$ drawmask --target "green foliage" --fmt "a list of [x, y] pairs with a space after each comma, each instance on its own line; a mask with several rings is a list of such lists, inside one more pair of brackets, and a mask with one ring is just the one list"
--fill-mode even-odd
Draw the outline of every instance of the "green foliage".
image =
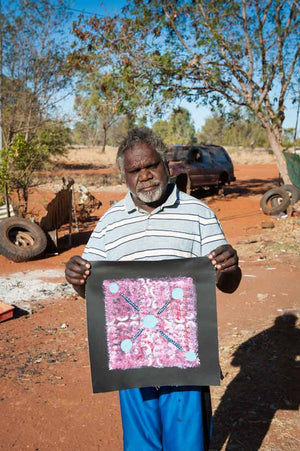
[[163, 141], [167, 144], [167, 143], [169, 136], [169, 122], [164, 120], [158, 120], [153, 124], [152, 128], [155, 133], [161, 137]]
[[141, 106], [141, 95], [135, 88], [127, 83], [117, 74], [110, 72], [103, 73], [103, 72], [92, 71], [89, 73], [84, 73], [76, 88], [76, 94], [75, 107], [82, 120], [82, 125], [87, 130], [91, 145], [99, 145], [101, 141], [103, 146], [102, 151], [104, 152], [107, 141], [109, 138], [109, 130], [122, 116], [126, 116], [128, 120], [135, 121], [137, 111]]
[[201, 131], [197, 133], [197, 140], [201, 143], [205, 144], [209, 144], [222, 145], [223, 143], [224, 131], [226, 124], [225, 116], [221, 116], [215, 113], [214, 113], [212, 118], [207, 118], [204, 125], [202, 126]]
[[[283, 176], [287, 176], [282, 150], [282, 126], [287, 95], [293, 84], [297, 84], [300, 48], [298, 38], [299, 19], [297, 0], [255, 0], [250, 2], [239, 0], [224, 1], [220, 0], [181, 0], [174, 2], [167, 0], [129, 0], [119, 16], [98, 18], [94, 17], [74, 25], [74, 32], [80, 41], [73, 58], [77, 65], [83, 62], [87, 70], [97, 68], [100, 73], [106, 68], [113, 72], [120, 85], [142, 94], [146, 105], [151, 105], [155, 114], [159, 113], [170, 100], [185, 98], [189, 101], [213, 105], [218, 112], [229, 104], [250, 109], [266, 131]], [[128, 101], [125, 91], [121, 95]]]
[[[122, 116], [118, 118], [118, 119], [112, 126], [108, 134], [108, 144], [112, 146], [118, 146], [128, 133], [129, 131], [132, 127], [132, 117], [124, 116]], [[141, 126], [142, 123], [143, 125], [143, 117], [141, 121], [142, 122], [133, 125]]]
[[26, 140], [25, 136], [21, 134], [15, 134], [13, 143], [9, 146], [1, 151], [0, 186], [0, 192], [3, 193], [5, 183], [10, 191], [16, 190], [19, 203], [19, 213], [25, 217], [28, 209], [28, 197], [29, 189], [34, 183], [34, 176], [36, 171], [42, 169], [49, 160], [52, 155], [65, 153], [66, 146], [70, 141], [69, 130], [65, 129], [63, 125], [56, 122], [53, 123], [49, 122], [47, 127], [42, 128], [31, 141]]
[[80, 120], [82, 121], [77, 121], [71, 131], [71, 140], [72, 144], [79, 145], [83, 145], [94, 146], [99, 144], [101, 142], [99, 142], [95, 139], [94, 132], [92, 127], [93, 123], [92, 125], [89, 121]]
[[235, 111], [234, 115], [230, 117], [219, 115], [215, 113], [211, 118], [206, 119], [205, 123], [202, 128], [200, 133], [197, 134], [198, 142], [207, 144], [210, 143], [222, 145], [237, 146], [242, 146], [250, 148], [259, 147], [268, 147], [268, 139], [265, 131], [255, 118], [251, 118], [242, 116], [237, 112]]
[[[11, 2], [5, 0], [2, 4], [0, 19], [0, 37], [2, 46], [1, 59], [2, 70], [1, 83], [2, 119], [3, 136], [2, 165], [0, 171], [0, 189], [4, 189], [4, 184], [8, 185], [9, 191], [16, 190], [18, 196], [20, 213], [26, 215], [28, 204], [28, 191], [34, 182], [34, 172], [42, 168], [52, 154], [62, 153], [69, 139], [67, 130], [60, 121], [54, 121], [54, 115], [60, 92], [66, 88], [70, 82], [70, 75], [66, 66], [66, 62], [68, 43], [65, 26], [68, 15], [68, 1], [62, 0], [19, 0]], [[63, 96], [67, 95], [64, 90]]]
[[38, 130], [34, 143], [36, 143], [36, 149], [39, 149], [39, 147], [43, 147], [45, 151], [45, 155], [46, 157], [44, 161], [49, 159], [53, 155], [60, 155], [64, 154], [68, 145], [71, 144], [71, 133], [70, 129], [64, 126], [64, 124], [58, 121], [50, 121], [42, 126], [43, 127]]
[[67, 8], [69, 3], [62, 0], [19, 0], [12, 2], [5, 0], [2, 9], [0, 32], [3, 46], [2, 51], [2, 80], [1, 89], [3, 116], [2, 121], [4, 147], [8, 147], [13, 143], [15, 135], [22, 134], [29, 140], [29, 135], [33, 136], [48, 118], [53, 116], [59, 94], [70, 82], [70, 77], [66, 67], [67, 47], [67, 39], [62, 37], [66, 34], [65, 25], [68, 15]]
[[158, 134], [162, 138], [166, 144], [170, 145], [175, 144], [180, 144], [184, 145], [191, 144], [195, 143], [196, 139], [195, 134], [195, 128], [189, 111], [183, 108], [174, 109], [170, 116], [168, 121], [159, 120], [153, 124], [153, 128], [154, 132]]
[[[86, 120], [79, 121], [75, 123], [74, 127], [71, 131], [71, 140], [72, 144], [78, 145], [93, 146], [98, 146], [103, 145], [103, 126], [100, 121], [98, 122], [96, 117], [93, 122], [91, 114]], [[111, 124], [107, 131], [107, 137], [106, 141], [108, 145], [117, 146], [127, 134], [132, 125], [131, 119], [126, 116], [117, 116], [116, 121]]]
[[285, 148], [289, 148], [295, 145], [295, 146], [299, 146], [300, 142], [300, 138], [296, 139], [298, 138], [295, 139], [295, 129], [293, 128], [286, 128], [284, 129], [283, 138], [283, 145]]

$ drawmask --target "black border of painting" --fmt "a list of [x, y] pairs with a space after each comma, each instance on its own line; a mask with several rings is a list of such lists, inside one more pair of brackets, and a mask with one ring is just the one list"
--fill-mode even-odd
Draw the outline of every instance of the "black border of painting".
[[[196, 257], [198, 258], [164, 260], [156, 261], [125, 261], [119, 262], [111, 261], [91, 262], [91, 274], [88, 279], [86, 287], [88, 332], [92, 382], [94, 393], [150, 386], [174, 385], [178, 386], [197, 385], [220, 385], [220, 371], [218, 353], [217, 318], [216, 305], [215, 272], [210, 260], [206, 257]], [[196, 289], [197, 300], [198, 346], [199, 355], [201, 363], [199, 367], [183, 369], [175, 367], [161, 368], [147, 367], [123, 370], [108, 370], [108, 353], [105, 329], [105, 313], [104, 294], [102, 288], [103, 280], [110, 279], [137, 278], [141, 277], [148, 278], [178, 277], [187, 276], [193, 278]]]

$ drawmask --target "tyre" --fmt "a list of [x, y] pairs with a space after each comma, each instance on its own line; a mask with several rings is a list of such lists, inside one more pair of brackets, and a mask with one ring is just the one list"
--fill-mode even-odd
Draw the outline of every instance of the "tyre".
[[285, 190], [288, 194], [290, 198], [290, 204], [292, 205], [296, 203], [300, 198], [300, 189], [293, 185], [289, 184], [285, 185], [284, 184], [281, 188]]
[[190, 180], [187, 174], [182, 173], [184, 174], [179, 174], [176, 178], [176, 185], [180, 191], [190, 194], [191, 190]]
[[[275, 188], [270, 190], [265, 193], [261, 199], [260, 204], [262, 211], [266, 214], [271, 215], [275, 215], [285, 211], [290, 204], [290, 198], [287, 192], [283, 189], [279, 188]], [[276, 206], [274, 199], [277, 199]]]
[[224, 172], [220, 174], [218, 183], [219, 187], [225, 186], [224, 185], [229, 183], [229, 177], [227, 173], [225, 172]]
[[[280, 189], [284, 189], [288, 194], [290, 198], [290, 204], [293, 205], [300, 199], [300, 189], [293, 185], [284, 185], [280, 187], [282, 188]], [[280, 202], [281, 204], [282, 198], [278, 197], [279, 198], [273, 198], [271, 202], [272, 207], [276, 207]]]
[[44, 251], [47, 245], [47, 239], [43, 230], [36, 224], [24, 218], [12, 217], [0, 221], [0, 253], [7, 258], [15, 262], [21, 262], [31, 260], [41, 255]]

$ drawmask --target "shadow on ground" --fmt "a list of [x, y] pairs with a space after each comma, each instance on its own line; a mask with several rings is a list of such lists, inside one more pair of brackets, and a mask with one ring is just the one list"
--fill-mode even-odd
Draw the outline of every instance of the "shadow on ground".
[[[234, 194], [238, 194], [240, 196], [248, 196], [257, 194], [262, 195], [267, 191], [272, 188], [280, 186], [280, 178], [271, 178], [266, 180], [260, 179], [254, 179], [239, 181], [233, 183], [229, 185], [224, 186], [223, 189], [219, 190], [219, 194], [226, 196]], [[218, 194], [218, 190], [213, 188], [211, 189], [201, 189], [193, 190], [191, 194], [195, 197], [199, 199], [206, 198]]]
[[71, 240], [68, 234], [67, 234], [57, 240], [57, 247], [48, 239], [48, 245], [44, 255], [37, 258], [40, 260], [49, 258], [58, 253], [62, 254], [72, 248], [76, 249], [75, 248], [79, 246], [87, 244], [87, 243], [92, 232], [91, 230], [89, 231], [81, 231], [77, 233], [72, 233]]
[[272, 188], [280, 187], [280, 179], [276, 177], [277, 178], [265, 179], [267, 180], [259, 179], [254, 179], [239, 181], [225, 187], [225, 191], [224, 194], [236, 193], [247, 196], [248, 195], [259, 194], [263, 195], [266, 191]]
[[61, 163], [61, 162], [56, 164], [56, 169], [61, 170], [65, 169], [66, 170], [90, 170], [94, 169], [95, 170], [102, 169], [106, 167], [105, 165], [97, 165], [90, 163]]
[[213, 424], [213, 439], [210, 450], [219, 451], [228, 439], [225, 450], [239, 450], [254, 451], [259, 450], [277, 409], [292, 410], [297, 410], [299, 406], [299, 393], [298, 386], [299, 374], [296, 374], [296, 357], [299, 353], [300, 332], [296, 327], [296, 316], [291, 313], [275, 318], [274, 325], [242, 343], [233, 355], [232, 366], [240, 366], [240, 371], [228, 386], [214, 415]]
[[87, 244], [88, 241], [92, 232], [90, 231], [81, 231], [77, 233], [73, 233], [71, 237], [71, 244], [69, 240], [69, 235], [66, 235], [58, 240], [58, 248], [60, 252], [61, 253], [71, 248], [69, 247], [75, 248], [79, 246]]

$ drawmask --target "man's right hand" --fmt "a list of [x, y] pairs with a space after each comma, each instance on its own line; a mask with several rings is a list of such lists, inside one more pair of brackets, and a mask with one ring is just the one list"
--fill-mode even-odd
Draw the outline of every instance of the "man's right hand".
[[84, 292], [84, 288], [87, 278], [90, 274], [90, 267], [91, 267], [90, 263], [79, 256], [72, 256], [66, 264], [65, 273], [66, 279], [82, 297], [85, 297]]

